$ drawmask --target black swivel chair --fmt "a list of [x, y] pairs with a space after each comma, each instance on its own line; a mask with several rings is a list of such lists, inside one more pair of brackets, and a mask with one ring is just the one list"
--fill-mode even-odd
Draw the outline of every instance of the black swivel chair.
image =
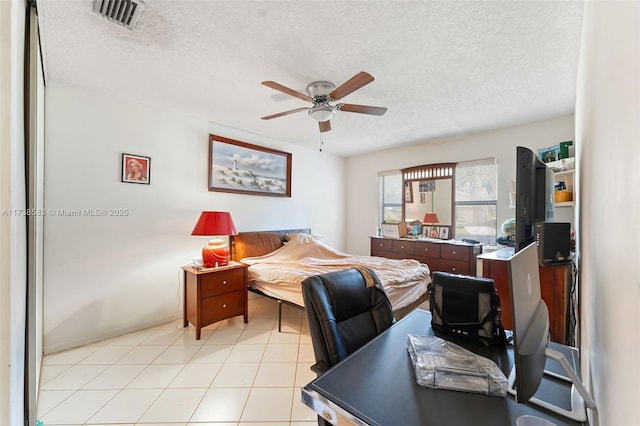
[[374, 272], [367, 268], [352, 268], [309, 277], [302, 282], [302, 289], [305, 308], [307, 314], [316, 362], [311, 368], [319, 376], [392, 325], [394, 321], [392, 308], [388, 298]]

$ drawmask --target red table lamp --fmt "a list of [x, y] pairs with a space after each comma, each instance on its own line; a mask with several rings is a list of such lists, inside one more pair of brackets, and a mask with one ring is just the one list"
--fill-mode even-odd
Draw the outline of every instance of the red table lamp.
[[[193, 236], [224, 236], [237, 235], [238, 232], [229, 212], [207, 211], [203, 211], [200, 216], [191, 234]], [[230, 252], [227, 244], [222, 239], [212, 239], [202, 250], [202, 255], [204, 267], [211, 267], [224, 266], [228, 264], [230, 259]]]
[[428, 224], [435, 224], [439, 223], [439, 220], [436, 213], [434, 212], [427, 212], [424, 217], [423, 219], [423, 223]]

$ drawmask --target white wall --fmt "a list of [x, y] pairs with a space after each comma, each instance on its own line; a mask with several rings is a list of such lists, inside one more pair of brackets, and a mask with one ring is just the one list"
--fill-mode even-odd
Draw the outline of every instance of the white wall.
[[[560, 117], [529, 124], [499, 129], [455, 138], [399, 148], [348, 158], [347, 163], [347, 251], [356, 254], [369, 255], [369, 241], [368, 236], [375, 235], [378, 224], [378, 185], [377, 172], [386, 170], [399, 169], [431, 163], [456, 162], [496, 157], [499, 165], [498, 190], [498, 227], [504, 220], [514, 217], [515, 210], [510, 208], [508, 193], [511, 189], [512, 181], [515, 177], [516, 146], [520, 145], [534, 149], [551, 146], [565, 140], [574, 140], [574, 115]], [[556, 221], [573, 222], [571, 209], [556, 209]]]
[[640, 94], [640, 2], [587, 2], [585, 6], [584, 23], [579, 70], [576, 115], [576, 128], [578, 173], [578, 248], [580, 255], [582, 365], [583, 377], [592, 383], [598, 408], [591, 421], [591, 425], [637, 425], [640, 418], [640, 306], [640, 226], [638, 220], [640, 216]]
[[0, 183], [0, 209], [2, 213], [0, 217], [0, 425], [18, 425], [24, 423], [24, 393], [26, 306], [26, 229], [24, 164], [24, 101], [23, 96], [25, 5], [23, 1], [0, 1]]
[[[344, 246], [345, 176], [346, 165], [343, 158], [245, 133], [200, 117], [57, 83], [47, 85], [45, 144], [45, 208], [50, 209], [128, 209], [128, 216], [101, 217], [48, 215], [45, 219], [44, 318], [44, 351], [48, 353], [109, 337], [181, 317], [181, 267], [198, 255], [207, 238], [189, 236], [201, 210], [229, 210], [240, 231], [309, 227], [341, 250]], [[210, 131], [228, 137], [292, 153], [292, 197], [288, 198], [208, 192], [207, 188], [208, 136]], [[122, 152], [152, 157], [150, 185], [120, 183], [120, 162]]]

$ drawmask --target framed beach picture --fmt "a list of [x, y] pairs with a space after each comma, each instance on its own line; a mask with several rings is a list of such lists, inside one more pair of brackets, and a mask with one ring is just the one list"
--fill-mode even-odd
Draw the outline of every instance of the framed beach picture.
[[149, 157], [123, 153], [121, 163], [121, 182], [143, 184], [150, 184], [150, 164], [151, 158]]
[[291, 180], [292, 154], [239, 141], [215, 135], [210, 135], [209, 154], [209, 176], [208, 187], [209, 191], [284, 197], [291, 197]]

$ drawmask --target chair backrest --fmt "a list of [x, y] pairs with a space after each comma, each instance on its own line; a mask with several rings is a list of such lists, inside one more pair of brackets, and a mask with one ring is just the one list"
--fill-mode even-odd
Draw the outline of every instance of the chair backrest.
[[302, 282], [302, 290], [316, 362], [312, 370], [320, 374], [330, 367], [338, 363], [392, 325], [394, 320], [391, 304], [378, 279], [374, 272], [367, 268], [352, 268], [309, 277]]

